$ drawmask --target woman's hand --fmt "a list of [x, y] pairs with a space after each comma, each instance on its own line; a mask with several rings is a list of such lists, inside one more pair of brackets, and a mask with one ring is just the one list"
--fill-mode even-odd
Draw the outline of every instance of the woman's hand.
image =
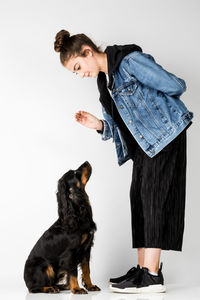
[[102, 130], [103, 127], [102, 122], [98, 118], [91, 114], [87, 112], [83, 111], [78, 111], [75, 115], [75, 117], [76, 121], [85, 126], [92, 129], [98, 130]]

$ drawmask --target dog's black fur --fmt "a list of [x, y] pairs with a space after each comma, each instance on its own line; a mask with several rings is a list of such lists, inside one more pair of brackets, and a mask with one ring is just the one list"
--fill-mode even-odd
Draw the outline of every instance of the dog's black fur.
[[62, 176], [58, 183], [57, 199], [58, 205], [58, 212], [59, 218], [41, 237], [36, 243], [26, 261], [24, 271], [24, 279], [29, 292], [34, 293], [57, 293], [61, 290], [65, 290], [70, 289], [72, 293], [84, 294], [88, 292], [79, 286], [77, 279], [77, 269], [80, 264], [82, 271], [82, 282], [84, 287], [90, 291], [96, 291], [100, 290], [97, 286], [92, 284], [90, 278], [90, 270], [89, 265], [91, 248], [93, 245], [94, 233], [96, 230], [96, 225], [93, 220], [91, 207], [88, 196], [85, 191], [85, 186], [92, 172], [92, 166], [86, 161], [76, 170], [70, 170]]

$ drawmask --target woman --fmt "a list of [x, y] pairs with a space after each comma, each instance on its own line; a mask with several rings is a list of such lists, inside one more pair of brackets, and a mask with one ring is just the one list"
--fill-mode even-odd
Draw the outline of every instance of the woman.
[[104, 119], [99, 119], [88, 112], [78, 111], [75, 115], [76, 121], [88, 128], [95, 129], [101, 136], [102, 140], [107, 140], [112, 137], [114, 141], [119, 167], [131, 158], [133, 163], [132, 181], [130, 191], [132, 227], [132, 246], [138, 250], [138, 262], [137, 267], [132, 267], [126, 274], [119, 277], [110, 279], [112, 291], [133, 293], [146, 292], [166, 292], [162, 270], [162, 262], [159, 268], [161, 250], [167, 250], [182, 251], [182, 244], [184, 228], [185, 200], [186, 174], [186, 130], [192, 123], [193, 113], [189, 111], [180, 99], [180, 95], [186, 90], [185, 81], [166, 71], [158, 64], [150, 54], [143, 53], [141, 48], [135, 44], [120, 46], [109, 46], [103, 51], [93, 43], [93, 41], [84, 34], [70, 35], [68, 31], [62, 30], [57, 33], [54, 45], [55, 51], [60, 52], [60, 59], [63, 66], [70, 71], [82, 77], [97, 77], [97, 81]]

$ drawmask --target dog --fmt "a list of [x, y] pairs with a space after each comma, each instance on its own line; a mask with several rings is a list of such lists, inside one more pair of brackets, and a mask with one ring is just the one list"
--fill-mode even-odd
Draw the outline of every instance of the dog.
[[[86, 161], [76, 170], [70, 170], [59, 179], [58, 183], [57, 194], [56, 192], [58, 207], [58, 220], [48, 229], [44, 233], [37, 242], [31, 251], [25, 263], [24, 270], [24, 279], [27, 287], [30, 293], [58, 293], [62, 290], [69, 290], [74, 294], [87, 294], [87, 291], [100, 291], [99, 287], [91, 283], [89, 266], [91, 249], [94, 243], [94, 234], [97, 229], [96, 225], [93, 220], [92, 211], [88, 195], [85, 191], [85, 186], [91, 176], [92, 170], [90, 163]], [[80, 288], [77, 278], [78, 271], [77, 269], [80, 265], [82, 272], [82, 283], [84, 288]]]

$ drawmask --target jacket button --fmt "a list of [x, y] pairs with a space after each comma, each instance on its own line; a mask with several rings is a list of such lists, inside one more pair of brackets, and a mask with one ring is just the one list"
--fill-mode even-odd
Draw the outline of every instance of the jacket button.
[[129, 123], [132, 123], [134, 121], [130, 120], [129, 119]]
[[154, 152], [156, 151], [152, 150], [152, 154], [156, 153]]
[[123, 105], [120, 105], [120, 108], [123, 109], [124, 108]]
[[143, 136], [141, 135], [138, 137], [143, 138]]

